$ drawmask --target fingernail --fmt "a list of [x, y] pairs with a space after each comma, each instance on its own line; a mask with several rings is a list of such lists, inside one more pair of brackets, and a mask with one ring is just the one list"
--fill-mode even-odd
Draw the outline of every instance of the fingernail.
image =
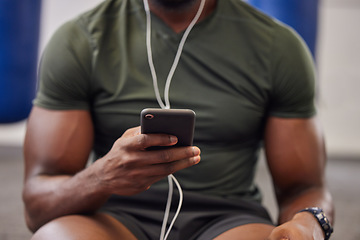
[[176, 143], [177, 141], [177, 137], [175, 136], [170, 136], [170, 142], [172, 143]]
[[194, 164], [195, 165], [199, 163], [201, 158], [199, 157], [201, 156], [197, 156], [192, 159]]
[[194, 157], [195, 156], [200, 155], [200, 149], [196, 147], [193, 147], [192, 149]]

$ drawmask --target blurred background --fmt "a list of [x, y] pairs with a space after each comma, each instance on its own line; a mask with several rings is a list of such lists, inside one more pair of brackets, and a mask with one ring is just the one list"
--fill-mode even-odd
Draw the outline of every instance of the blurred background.
[[[357, 225], [360, 221], [360, 211], [358, 205], [360, 201], [360, 130], [360, 29], [360, 0], [322, 0], [318, 6], [318, 25], [312, 15], [312, 22], [300, 23], [305, 28], [317, 29], [316, 47], [314, 51], [319, 76], [318, 85], [319, 92], [318, 101], [319, 116], [324, 129], [329, 159], [327, 174], [329, 186], [334, 196], [337, 213], [335, 233], [334, 239], [342, 239], [355, 240], [360, 239], [360, 229]], [[1, 0], [0, 5], [0, 56], [0, 111], [0, 155], [0, 228], [0, 240], [8, 240], [27, 239], [31, 236], [24, 224], [21, 197], [22, 180], [23, 172], [22, 146], [25, 130], [27, 110], [21, 110], [23, 115], [18, 116], [17, 119], [5, 118], [1, 121], [2, 116], [11, 103], [2, 99], [5, 95], [10, 99], [23, 99], [23, 93], [5, 91], [4, 83], [15, 87], [24, 88], [23, 84], [28, 83], [16, 82], [8, 83], [7, 75], [2, 72], [5, 67], [9, 67], [8, 61], [3, 60], [7, 50], [1, 35], [8, 33], [8, 29], [1, 25], [4, 18], [9, 12], [10, 3], [17, 0]], [[35, 23], [40, 20], [40, 28], [30, 29], [26, 26], [24, 31], [29, 31], [36, 41], [35, 47], [36, 53], [19, 50], [18, 54], [30, 54], [34, 57], [37, 53], [41, 54], [47, 42], [57, 28], [66, 21], [102, 2], [102, 0], [47, 0], [42, 2], [41, 13], [36, 14], [36, 4], [40, 5], [40, 0], [32, 0], [30, 7], [22, 4], [17, 16], [28, 17], [24, 11], [32, 7], [33, 16], [29, 18]], [[260, 186], [265, 193], [265, 203], [269, 208], [274, 218], [276, 218], [276, 207], [272, 193], [271, 181], [268, 174], [266, 166], [262, 160], [257, 178]], [[263, 10], [271, 13], [269, 6], [261, 5], [261, 1], [248, 1]], [[36, 57], [28, 66], [36, 66]], [[285, 0], [290, 3], [297, 0]]]

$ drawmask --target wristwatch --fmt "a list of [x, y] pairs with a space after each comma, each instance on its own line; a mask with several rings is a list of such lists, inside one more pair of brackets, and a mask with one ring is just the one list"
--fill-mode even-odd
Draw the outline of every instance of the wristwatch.
[[324, 240], [326, 240], [330, 239], [330, 237], [333, 231], [333, 228], [330, 223], [328, 219], [322, 209], [318, 207], [313, 207], [309, 208], [306, 208], [298, 212], [309, 212], [313, 214], [314, 216], [318, 221], [321, 227], [324, 232], [325, 236]]

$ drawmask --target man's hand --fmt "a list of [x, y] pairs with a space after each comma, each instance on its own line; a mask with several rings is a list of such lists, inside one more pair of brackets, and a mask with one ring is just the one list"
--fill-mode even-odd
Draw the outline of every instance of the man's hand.
[[324, 240], [324, 234], [319, 224], [315, 218], [310, 213], [302, 212], [304, 213], [299, 213], [295, 215], [293, 219], [275, 228], [270, 235], [267, 240]]
[[155, 182], [172, 173], [198, 163], [200, 159], [200, 150], [195, 147], [174, 148], [156, 151], [147, 151], [146, 148], [152, 146], [173, 146], [177, 141], [176, 137], [163, 134], [156, 134], [150, 135], [140, 134], [139, 128], [130, 129], [114, 143], [112, 149], [104, 156], [88, 167], [86, 167], [89, 154], [93, 146], [94, 139], [93, 132], [93, 124], [90, 112], [83, 110], [49, 110], [38, 107], [34, 107], [28, 121], [27, 131], [24, 146], [25, 168], [25, 181], [23, 193], [27, 226], [34, 232], [49, 221], [63, 216], [75, 214], [92, 213], [100, 208], [111, 194], [132, 195], [145, 190]]
[[96, 161], [92, 166], [95, 170], [98, 181], [98, 185], [102, 191], [109, 194], [128, 195], [133, 195], [146, 190], [154, 183], [167, 176], [177, 171], [197, 164], [200, 160], [200, 149], [196, 147], [181, 147], [147, 151], [146, 148], [154, 146], [171, 146], [177, 144], [177, 137], [164, 134], [140, 134], [140, 127], [136, 127], [128, 130], [114, 144], [111, 150], [102, 158]]

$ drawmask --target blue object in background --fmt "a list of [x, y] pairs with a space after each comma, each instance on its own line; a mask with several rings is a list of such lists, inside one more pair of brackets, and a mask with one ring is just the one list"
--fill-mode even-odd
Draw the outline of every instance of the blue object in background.
[[32, 104], [32, 100], [35, 96], [36, 86], [39, 36], [41, 5], [41, 0], [1, 0], [0, 3], [0, 123], [9, 123], [19, 121], [28, 117]]
[[316, 47], [318, 20], [319, 0], [247, 0], [250, 4], [271, 16], [292, 27], [302, 36], [309, 47], [314, 57], [315, 57]]

